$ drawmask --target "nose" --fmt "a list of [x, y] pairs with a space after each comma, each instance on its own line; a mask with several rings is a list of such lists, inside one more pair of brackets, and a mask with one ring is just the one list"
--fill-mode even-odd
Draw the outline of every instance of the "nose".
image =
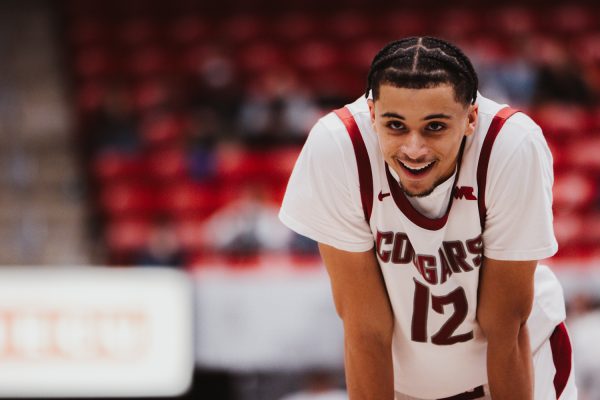
[[419, 161], [427, 155], [427, 148], [423, 139], [422, 135], [418, 132], [414, 132], [414, 131], [405, 136], [405, 140], [400, 149], [403, 153], [405, 155], [412, 160]]

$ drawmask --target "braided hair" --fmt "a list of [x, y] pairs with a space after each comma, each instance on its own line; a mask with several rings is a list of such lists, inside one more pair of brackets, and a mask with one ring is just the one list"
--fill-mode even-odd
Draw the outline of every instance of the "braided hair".
[[472, 64], [466, 55], [457, 47], [441, 39], [427, 36], [423, 37], [411, 37], [392, 42], [383, 47], [373, 59], [368, 75], [366, 97], [371, 90], [375, 101], [379, 96], [380, 85], [385, 83], [397, 87], [417, 89], [436, 87], [441, 84], [449, 84], [454, 88], [456, 100], [464, 104], [474, 104], [477, 96], [478, 78]]

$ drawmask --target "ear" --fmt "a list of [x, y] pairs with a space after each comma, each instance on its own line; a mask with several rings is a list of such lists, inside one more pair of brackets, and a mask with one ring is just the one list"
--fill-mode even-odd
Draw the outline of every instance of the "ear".
[[469, 108], [467, 118], [467, 124], [465, 134], [465, 136], [469, 136], [473, 134], [475, 131], [477, 123], [478, 117], [478, 105], [476, 104], [474, 105], [470, 105]]
[[375, 108], [374, 101], [371, 99], [367, 99], [367, 101], [369, 109], [371, 121], [372, 124], [376, 123], [375, 122]]

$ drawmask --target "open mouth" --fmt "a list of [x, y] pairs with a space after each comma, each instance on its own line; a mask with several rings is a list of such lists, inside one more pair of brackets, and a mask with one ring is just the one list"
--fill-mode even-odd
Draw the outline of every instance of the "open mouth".
[[398, 161], [401, 166], [402, 166], [404, 171], [405, 171], [411, 176], [415, 177], [419, 177], [423, 176], [429, 172], [432, 168], [435, 163], [435, 161], [430, 161], [430, 162], [419, 167], [411, 167], [407, 165], [403, 162], [399, 160]]

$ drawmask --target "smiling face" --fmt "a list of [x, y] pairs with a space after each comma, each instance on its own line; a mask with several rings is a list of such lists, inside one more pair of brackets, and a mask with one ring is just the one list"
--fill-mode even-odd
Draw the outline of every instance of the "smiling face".
[[407, 195], [421, 197], [430, 194], [434, 188], [453, 174], [463, 137], [471, 135], [474, 131], [477, 119], [477, 105], [466, 105], [456, 100], [453, 86], [442, 84], [431, 88], [413, 89], [396, 87], [388, 84], [382, 84], [379, 88], [378, 99], [368, 101], [373, 126], [378, 136], [381, 150], [388, 165], [398, 174], [402, 188]]

